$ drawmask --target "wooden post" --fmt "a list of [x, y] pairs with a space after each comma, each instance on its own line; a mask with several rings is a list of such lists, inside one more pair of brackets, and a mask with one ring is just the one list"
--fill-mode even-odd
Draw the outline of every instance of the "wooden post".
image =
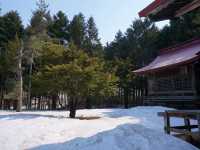
[[200, 114], [198, 114], [197, 117], [198, 126], [199, 134], [200, 136]]
[[186, 127], [188, 131], [191, 131], [190, 120], [189, 118], [184, 118], [184, 122]]
[[195, 93], [195, 96], [197, 96], [196, 81], [197, 83], [196, 79], [195, 70], [195, 65], [193, 63], [192, 68], [192, 89]]
[[170, 119], [167, 111], [166, 110], [164, 117], [164, 127], [165, 133], [170, 134]]

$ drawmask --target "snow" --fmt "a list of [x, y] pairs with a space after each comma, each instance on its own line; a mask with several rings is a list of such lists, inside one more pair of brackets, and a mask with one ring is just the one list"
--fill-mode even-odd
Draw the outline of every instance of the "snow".
[[[21, 150], [25, 149], [36, 150], [198, 150], [195, 147], [183, 141], [171, 136], [165, 134], [163, 130], [163, 119], [157, 116], [157, 112], [162, 112], [170, 108], [158, 107], [136, 107], [128, 110], [122, 109], [105, 109], [79, 110], [76, 115], [80, 117], [95, 116], [101, 117], [100, 119], [90, 120], [69, 119], [68, 116], [69, 112], [65, 111], [60, 111], [53, 112], [49, 111], [41, 112], [24, 112], [20, 113], [0, 111], [0, 149], [5, 150]], [[176, 124], [183, 124], [183, 121], [176, 118], [171, 121]]]

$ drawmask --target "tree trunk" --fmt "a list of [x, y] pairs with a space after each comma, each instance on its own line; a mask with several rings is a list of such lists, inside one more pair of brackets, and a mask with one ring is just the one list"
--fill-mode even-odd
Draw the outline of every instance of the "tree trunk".
[[4, 107], [3, 105], [5, 104], [3, 104], [4, 96], [4, 92], [3, 87], [1, 87], [1, 91], [0, 104], [0, 109], [2, 109], [3, 111]]
[[33, 59], [32, 61], [33, 57], [33, 54], [30, 55], [32, 55], [31, 58], [30, 66], [29, 71], [29, 75], [28, 88], [28, 101], [27, 106], [28, 104], [28, 109], [31, 109], [31, 94], [32, 80], [31, 82], [32, 77], [32, 73], [33, 63]]
[[39, 97], [35, 99], [34, 104], [34, 110], [37, 110], [38, 100], [39, 102], [40, 97], [39, 95]]
[[0, 108], [2, 111], [2, 99], [0, 99]]
[[124, 88], [124, 105], [125, 109], [128, 109], [129, 108], [128, 104], [129, 105], [128, 99], [129, 91], [127, 88]]
[[91, 103], [91, 97], [87, 97], [86, 100], [86, 109], [91, 109], [92, 108]]
[[21, 40], [21, 48], [19, 49], [17, 61], [17, 86], [16, 84], [17, 88], [17, 107], [16, 111], [19, 112], [23, 111], [22, 110], [22, 104], [23, 94], [22, 96], [23, 92], [23, 86], [22, 71], [22, 57], [23, 47], [23, 43]]
[[37, 110], [41, 110], [41, 96], [38, 100], [37, 106]]
[[13, 110], [16, 110], [17, 108], [17, 101], [15, 99], [13, 102]]
[[57, 106], [57, 95], [53, 95], [55, 96], [52, 96], [52, 110], [56, 110], [57, 109], [56, 104]]
[[76, 114], [76, 111], [77, 99], [73, 97], [71, 97], [69, 102], [70, 112], [69, 118], [70, 117], [71, 118], [75, 118]]

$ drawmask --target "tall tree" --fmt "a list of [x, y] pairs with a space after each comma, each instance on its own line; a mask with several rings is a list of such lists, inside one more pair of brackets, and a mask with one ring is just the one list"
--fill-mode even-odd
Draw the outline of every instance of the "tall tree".
[[21, 19], [19, 15], [16, 11], [11, 11], [0, 17], [0, 52], [0, 79], [1, 103], [2, 105], [1, 106], [3, 107], [3, 104], [2, 104], [3, 100], [4, 96], [6, 93], [8, 86], [7, 81], [9, 80], [10, 74], [9, 68], [12, 66], [12, 63], [10, 67], [10, 65], [7, 61], [7, 54], [8, 52], [7, 45], [9, 41], [14, 41], [17, 34], [19, 38], [22, 38], [24, 34], [24, 30]]
[[65, 42], [69, 42], [70, 37], [69, 32], [69, 21], [66, 15], [61, 11], [60, 11], [55, 15], [54, 16], [52, 22], [49, 26], [48, 29], [48, 33], [51, 37], [56, 38], [64, 42], [67, 41]]
[[21, 19], [18, 13], [19, 12], [13, 11], [11, 11], [9, 12], [4, 15], [0, 17], [0, 47], [3, 48], [4, 48], [5, 44], [10, 40], [14, 40], [15, 38], [15, 36], [17, 33], [20, 38], [23, 36], [24, 32], [24, 27], [23, 27]]
[[35, 34], [46, 35], [47, 33], [47, 28], [51, 21], [50, 11], [49, 13], [48, 8], [48, 4], [45, 3], [45, 0], [40, 0], [36, 3], [37, 7], [35, 11], [33, 11], [33, 15], [30, 21], [30, 27], [28, 27], [29, 35], [30, 33]]
[[102, 52], [102, 48], [103, 49], [101, 44], [100, 41], [98, 34], [98, 30], [97, 28], [93, 17], [90, 17], [87, 22], [87, 24], [86, 28], [87, 34], [85, 42], [85, 49], [88, 54], [93, 55], [98, 55]]
[[116, 35], [115, 40], [106, 46], [105, 51], [105, 56], [108, 61], [111, 62], [112, 66], [117, 68], [116, 71], [117, 75], [119, 78], [119, 82], [118, 87], [123, 89], [124, 100], [124, 104], [125, 108], [128, 108], [128, 98], [130, 94], [131, 89], [135, 89], [136, 88], [141, 89], [145, 88], [145, 80], [143, 83], [143, 79], [141, 79], [135, 78], [132, 72], [133, 70], [141, 67], [147, 64], [148, 63], [156, 56], [157, 44], [156, 44], [159, 31], [155, 25], [150, 21], [150, 20], [147, 19], [143, 20], [137, 20], [133, 21], [133, 23], [127, 30], [125, 34], [123, 34], [120, 30]]
[[9, 71], [15, 76], [15, 87], [16, 91], [17, 107], [16, 111], [18, 112], [22, 111], [23, 92], [23, 84], [22, 69], [22, 65], [23, 47], [23, 41], [19, 39], [19, 38], [16, 34], [16, 38], [13, 40], [8, 42], [6, 50], [7, 50], [7, 63], [9, 67]]
[[31, 88], [32, 86], [31, 81], [33, 69], [33, 66], [35, 58], [39, 55], [39, 51], [38, 50], [40, 49], [41, 41], [45, 41], [44, 40], [49, 38], [47, 33], [48, 31], [48, 27], [51, 22], [51, 18], [50, 13], [48, 10], [48, 4], [46, 4], [44, 0], [40, 0], [35, 4], [37, 4], [37, 8], [33, 13], [33, 15], [31, 19], [30, 24], [27, 28], [26, 48], [26, 55], [27, 61], [29, 65], [29, 70], [28, 85], [28, 98], [27, 103], [30, 109], [31, 103]]
[[79, 15], [75, 15], [70, 24], [70, 38], [71, 36], [70, 40], [73, 41], [76, 46], [80, 48], [83, 48], [85, 39], [86, 37], [86, 27], [85, 18], [83, 14], [81, 13], [77, 14]]
[[129, 52], [126, 51], [129, 50], [130, 52], [130, 49], [128, 49], [127, 44], [127, 40], [126, 38], [120, 30], [116, 33], [116, 35], [114, 41], [113, 41], [105, 47], [105, 55], [106, 59], [111, 60], [115, 59], [116, 58], [124, 58], [124, 59], [129, 56]]

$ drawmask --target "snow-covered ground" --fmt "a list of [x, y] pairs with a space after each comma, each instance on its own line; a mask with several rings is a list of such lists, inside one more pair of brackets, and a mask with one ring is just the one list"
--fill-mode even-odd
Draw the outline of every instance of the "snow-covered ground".
[[[167, 109], [162, 107], [136, 107], [128, 110], [120, 109], [106, 109], [84, 110], [80, 110], [77, 112], [77, 116], [99, 116], [102, 118], [94, 120], [85, 120], [71, 119], [67, 118], [69, 112], [27, 112], [19, 113], [0, 111], [0, 150], [21, 150], [25, 149], [38, 150], [196, 150], [198, 149], [183, 141], [168, 135], [164, 134], [163, 127], [163, 119], [157, 116], [157, 112], [161, 112]], [[180, 124], [183, 120], [174, 119], [172, 123]]]

